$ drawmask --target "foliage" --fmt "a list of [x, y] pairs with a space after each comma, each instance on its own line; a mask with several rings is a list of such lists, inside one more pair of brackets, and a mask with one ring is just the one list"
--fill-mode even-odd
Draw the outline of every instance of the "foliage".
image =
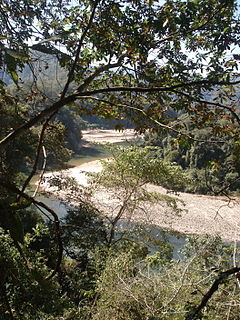
[[97, 277], [104, 265], [105, 247], [105, 235], [106, 231], [102, 220], [90, 206], [82, 204], [78, 209], [70, 210], [68, 214], [65, 218], [62, 227], [62, 235], [65, 251], [65, 255], [60, 268], [58, 271], [58, 276], [50, 280], [46, 279], [50, 269], [53, 268], [57, 257], [57, 249], [54, 237], [54, 226], [52, 223], [47, 225], [39, 214], [29, 209], [20, 213], [21, 222], [24, 223], [24, 243], [19, 246], [16, 240], [11, 234], [11, 232], [1, 229], [0, 242], [1, 271], [5, 274], [1, 282], [1, 295], [0, 305], [1, 315], [5, 315], [5, 319], [13, 319], [21, 317], [21, 319], [28, 319], [33, 316], [36, 319], [57, 319], [61, 316], [65, 319], [79, 318], [84, 310], [77, 310], [77, 306], [84, 301], [86, 305], [92, 301], [95, 295], [95, 288]]
[[103, 177], [101, 181], [105, 186], [113, 186], [117, 188], [122, 187], [128, 188], [124, 184], [131, 186], [137, 185], [142, 186], [148, 183], [152, 183], [176, 191], [180, 190], [188, 182], [186, 177], [185, 177], [181, 168], [175, 164], [162, 161], [158, 154], [158, 148], [133, 146], [131, 147], [110, 147], [111, 153], [112, 151], [113, 160], [107, 161], [103, 161], [103, 170], [101, 174]]
[[[135, 263], [137, 262], [131, 252], [121, 252], [118, 256], [110, 258], [110, 260], [100, 279], [98, 286], [100, 297], [92, 319], [100, 319], [104, 316], [105, 319], [169, 319], [185, 319], [189, 310], [193, 310], [201, 299], [203, 294], [208, 290], [212, 282], [218, 275], [221, 271], [230, 267], [232, 263], [231, 258], [233, 248], [223, 244], [219, 238], [196, 238], [189, 238], [184, 251], [186, 256], [183, 260], [178, 262], [165, 260], [165, 262], [155, 260], [156, 264], [154, 270], [149, 267], [152, 257], [148, 256], [140, 263]], [[227, 316], [231, 319], [239, 319], [238, 308], [239, 295], [238, 282], [237, 278], [233, 276], [230, 281], [224, 281], [208, 307], [195, 319], [222, 319]]]
[[39, 237], [49, 231], [41, 225], [37, 225], [31, 235], [26, 233], [25, 240], [25, 254], [28, 254], [28, 260], [29, 268], [27, 267], [23, 258], [8, 233], [1, 229], [0, 239], [1, 261], [1, 271], [3, 276], [1, 279], [1, 300], [0, 305], [1, 315], [1, 319], [13, 319], [17, 318], [26, 319], [33, 317], [36, 319], [47, 319], [52, 316], [62, 313], [64, 306], [67, 308], [68, 303], [62, 294], [61, 296], [59, 284], [54, 280], [48, 281], [44, 279], [48, 272], [45, 262], [44, 255], [39, 251], [36, 253], [30, 249], [32, 242], [36, 241], [36, 237]]
[[[108, 161], [102, 161], [103, 168], [99, 174], [93, 174], [91, 189], [93, 192], [93, 200], [107, 217], [110, 227], [110, 231], [108, 237], [108, 242], [111, 246], [116, 240], [116, 233], [120, 237], [126, 238], [127, 229], [132, 229], [131, 222], [145, 222], [151, 220], [151, 206], [162, 205], [161, 210], [165, 212], [169, 208], [172, 214], [178, 214], [183, 210], [179, 204], [183, 204], [181, 201], [166, 194], [162, 194], [158, 191], [148, 190], [148, 184], [150, 183], [170, 188], [174, 191], [179, 190], [187, 181], [180, 167], [173, 164], [163, 162], [157, 155], [156, 149], [146, 148], [136, 146], [128, 147], [119, 147], [109, 146], [112, 156]], [[127, 222], [127, 227], [121, 231], [122, 226], [118, 226]], [[103, 191], [105, 195], [106, 201], [100, 197]], [[132, 238], [131, 231], [128, 237]], [[135, 233], [140, 236], [142, 232]], [[100, 205], [97, 203], [100, 198]]]
[[[0, 173], [1, 177], [8, 175], [10, 179], [14, 179], [19, 172], [26, 172], [28, 166], [32, 165], [32, 159], [30, 159], [34, 157], [34, 152], [37, 142], [37, 138], [31, 130], [26, 130], [23, 136], [16, 140], [1, 152], [1, 156], [0, 160], [1, 162], [1, 166]], [[1, 139], [8, 133], [10, 127], [15, 128], [17, 127], [24, 121], [26, 109], [24, 105], [20, 104], [16, 99], [5, 90], [0, 83], [0, 135]]]
[[[99, 246], [104, 245], [106, 238], [106, 232], [103, 220], [96, 209], [90, 204], [85, 204], [81, 203], [79, 208], [73, 209], [69, 209], [68, 213], [64, 220], [64, 237], [65, 247], [68, 248], [68, 254], [70, 258], [76, 259], [87, 252], [90, 254], [91, 250]], [[70, 253], [70, 247], [72, 251]]]
[[[31, 126], [60, 109], [62, 106], [80, 99], [76, 106], [77, 111], [86, 115], [99, 115], [109, 119], [129, 117], [135, 122], [139, 130], [161, 126], [165, 128], [170, 119], [164, 116], [168, 110], [186, 110], [190, 115], [192, 125], [214, 123], [215, 118], [224, 117], [231, 123], [239, 120], [235, 115], [234, 107], [225, 106], [224, 102], [231, 105], [237, 86], [237, 56], [226, 56], [225, 51], [238, 44], [239, 28], [237, 21], [235, 1], [178, 1], [167, 0], [162, 4], [157, 2], [127, 1], [125, 5], [118, 1], [97, 1], [93, 2], [85, 1], [78, 5], [68, 6], [59, 1], [53, 3], [29, 2], [12, 0], [4, 5], [4, 9], [0, 16], [3, 22], [1, 29], [2, 65], [8, 70], [14, 82], [19, 85], [19, 72], [27, 63], [33, 72], [34, 81], [41, 77], [45, 70], [32, 70], [32, 63], [44, 60], [42, 54], [55, 56], [56, 64], [69, 71], [65, 84], [59, 86], [60, 102], [54, 105], [46, 94], [46, 103], [40, 117], [35, 118]], [[233, 130], [224, 123], [212, 131]], [[213, 90], [217, 93], [213, 101], [206, 96]], [[179, 125], [174, 130], [185, 130]], [[37, 53], [35, 57], [30, 57], [33, 51]], [[63, 100], [67, 93], [69, 99]], [[35, 44], [28, 45], [29, 41]], [[21, 15], [24, 11], [26, 16]]]
[[230, 191], [235, 191], [239, 189], [240, 185], [238, 158], [236, 156], [239, 152], [238, 141], [239, 137], [237, 136], [233, 139], [228, 137], [221, 141], [221, 143], [217, 143], [213, 141], [205, 142], [210, 134], [210, 128], [207, 129], [195, 130], [193, 134], [196, 140], [194, 141], [183, 139], [177, 139], [176, 134], [166, 133], [152, 134], [150, 133], [146, 135], [145, 144], [151, 146], [157, 146], [159, 157], [163, 158], [166, 161], [172, 161], [184, 168], [186, 174], [191, 177], [184, 190], [192, 192], [205, 193], [224, 194]]
[[[200, 285], [200, 291], [192, 295], [188, 286], [182, 286], [185, 261], [179, 264], [167, 263], [156, 282], [154, 277], [144, 284], [146, 277], [136, 270], [131, 254], [121, 253], [118, 246], [119, 256], [111, 257], [111, 244], [116, 240], [115, 225], [121, 213], [108, 226], [107, 246], [102, 245], [102, 238], [105, 233], [102, 221], [90, 207], [91, 219], [83, 213], [71, 214], [75, 224], [78, 217], [83, 224], [80, 234], [74, 228], [71, 234], [78, 234], [73, 240], [70, 234], [62, 235], [57, 213], [42, 202], [29, 195], [27, 188], [36, 171], [44, 157], [44, 149], [61, 164], [69, 158], [69, 151], [62, 146], [64, 139], [64, 126], [55, 121], [59, 111], [68, 106], [81, 116], [99, 116], [108, 120], [130, 120], [138, 132], [168, 130], [175, 133], [177, 139], [194, 140], [194, 129], [208, 128], [208, 134], [218, 141], [226, 135], [231, 142], [231, 160], [239, 170], [239, 113], [237, 109], [237, 98], [239, 87], [239, 55], [230, 52], [239, 46], [239, 24], [236, 1], [216, 0], [167, 0], [163, 2], [139, 0], [102, 0], [74, 2], [70, 5], [63, 1], [11, 0], [1, 2], [0, 19], [0, 64], [2, 79], [0, 83], [0, 186], [1, 227], [1, 267], [7, 272], [0, 284], [2, 313], [10, 319], [84, 318], [89, 310], [88, 317], [97, 319], [98, 314], [107, 318], [132, 319], [158, 317], [162, 310], [169, 312], [184, 312], [199, 300], [208, 280], [213, 280], [215, 273], [209, 273], [209, 269], [187, 269], [187, 283]], [[153, 152], [147, 149], [141, 151], [131, 150], [117, 155], [122, 162], [108, 165], [111, 170], [117, 170], [114, 182], [109, 175], [105, 183], [114, 183], [119, 188], [120, 181], [127, 181], [125, 191], [141, 187], [142, 183], [152, 182], [171, 188], [181, 189], [183, 173], [179, 166], [166, 164]], [[31, 203], [46, 210], [53, 221], [50, 225], [32, 224], [29, 235], [23, 231], [27, 220], [21, 219], [22, 213], [31, 210]], [[62, 239], [66, 240], [66, 247], [73, 245], [72, 252], [85, 247], [89, 269], [79, 279], [77, 264], [62, 255], [64, 247]], [[223, 284], [225, 291], [218, 291], [213, 300], [218, 309], [218, 315], [238, 318], [233, 305], [226, 311], [219, 301], [231, 297], [230, 291], [231, 281]], [[128, 208], [131, 212], [138, 200], [156, 200], [156, 194], [150, 195], [142, 190]], [[44, 84], [44, 73], [49, 67], [48, 58], [53, 59], [55, 71]], [[85, 237], [85, 229], [95, 233], [95, 226], [101, 237]], [[189, 121], [187, 127], [178, 114], [188, 115]], [[24, 81], [21, 77], [27, 69], [33, 75]], [[61, 77], [53, 84], [51, 79], [60, 69]], [[68, 125], [79, 127], [79, 121], [68, 121]], [[132, 191], [125, 195], [125, 204], [133, 195]], [[5, 89], [12, 79], [11, 94]], [[203, 160], [192, 157], [192, 163], [199, 163]], [[75, 293], [79, 285], [84, 295]], [[203, 258], [204, 250], [199, 250], [199, 259]], [[230, 170], [228, 179], [233, 178], [234, 172]], [[169, 157], [174, 160], [178, 156], [173, 153]], [[214, 318], [213, 310], [209, 310], [210, 317]], [[161, 313], [161, 318], [167, 318], [168, 314]], [[96, 294], [96, 283], [98, 287], [100, 297]], [[112, 305], [110, 292], [116, 304]], [[129, 163], [125, 161], [125, 153], [129, 158]], [[180, 290], [176, 292], [176, 285], [181, 286]], [[23, 172], [29, 176], [23, 180]], [[60, 84], [53, 89], [59, 79]], [[116, 300], [123, 296], [122, 302]], [[117, 269], [111, 271], [111, 265]], [[92, 309], [88, 309], [92, 301]]]

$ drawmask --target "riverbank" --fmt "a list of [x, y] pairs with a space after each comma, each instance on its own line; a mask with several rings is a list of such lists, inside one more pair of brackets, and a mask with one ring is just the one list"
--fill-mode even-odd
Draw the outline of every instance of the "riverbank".
[[[140, 212], [136, 214], [132, 217], [132, 221], [140, 221], [154, 224], [159, 227], [169, 230], [176, 231], [185, 234], [199, 234], [203, 235], [208, 234], [219, 234], [222, 239], [229, 241], [240, 241], [240, 199], [236, 197], [229, 199], [225, 197], [218, 197], [201, 195], [197, 195], [186, 193], [181, 193], [172, 196], [179, 200], [179, 205], [182, 209], [181, 215], [172, 213], [163, 204], [157, 204], [151, 205], [148, 209], [148, 215], [143, 216]], [[87, 174], [90, 172], [101, 172], [101, 160], [94, 160], [60, 172], [64, 176], [75, 178], [77, 182], [84, 186], [88, 185], [88, 179]], [[88, 143], [99, 142], [99, 138], [103, 142], [112, 142], [118, 140], [122, 141], [123, 137], [113, 137], [111, 132], [107, 130], [101, 131], [89, 134], [84, 136], [84, 140]], [[96, 199], [96, 203], [101, 206], [106, 214], [112, 212], [110, 207], [120, 205], [109, 198], [109, 194], [105, 192], [97, 194]], [[168, 191], [160, 186], [148, 185], [146, 189], [168, 195]], [[51, 192], [54, 192], [54, 189], [49, 188], [45, 181], [41, 186]], [[59, 172], [45, 174], [45, 178], [51, 177], [51, 175], [60, 173]], [[184, 207], [181, 203], [185, 203]]]
[[105, 130], [97, 129], [95, 130], [84, 130], [82, 131], [83, 139], [82, 138], [83, 143], [116, 143], [127, 142], [131, 143], [134, 139], [134, 141], [139, 140], [141, 139], [141, 135], [136, 134], [134, 130], [132, 129], [126, 129], [122, 131], [110, 130]]
[[[240, 241], [240, 202], [239, 198], [234, 198], [230, 199], [223, 197], [218, 197], [192, 194], [179, 192], [178, 195], [172, 195], [177, 199], [184, 202], [184, 206], [179, 203], [183, 211], [179, 214], [171, 213], [166, 207], [161, 204], [152, 205], [147, 216], [142, 217], [138, 214], [133, 217], [136, 221], [145, 220], [165, 229], [171, 230], [186, 234], [219, 234], [224, 240], [231, 241], [235, 240]], [[63, 177], [64, 176], [75, 178], [77, 182], [84, 186], [88, 185], [88, 179], [87, 174], [90, 172], [100, 172], [102, 167], [100, 160], [95, 160], [67, 170], [62, 172]], [[114, 203], [109, 203], [109, 195], [101, 193], [97, 195], [97, 203], [101, 203], [102, 207], [104, 207], [106, 213]], [[148, 185], [147, 190], [152, 191], [167, 195], [168, 191], [160, 186]], [[48, 188], [46, 184], [41, 186], [51, 192], [54, 192], [54, 188]], [[47, 174], [49, 178], [52, 174]]]

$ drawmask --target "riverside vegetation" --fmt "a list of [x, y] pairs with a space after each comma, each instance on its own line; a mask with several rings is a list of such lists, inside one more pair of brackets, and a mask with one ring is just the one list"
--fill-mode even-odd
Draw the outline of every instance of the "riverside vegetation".
[[[153, 320], [240, 319], [239, 250], [237, 244], [227, 245], [218, 237], [189, 237], [179, 260], [173, 259], [171, 246], [164, 240], [156, 240], [146, 226], [139, 224], [126, 230], [119, 223], [123, 216], [131, 217], [137, 209], [144, 215], [151, 204], [159, 201], [174, 214], [179, 214], [175, 197], [147, 192], [144, 186], [149, 182], [177, 191], [186, 190], [193, 192], [228, 195], [239, 190], [240, 126], [239, 105], [239, 22], [237, 0], [167, 0], [161, 1], [129, 0], [91, 0], [75, 1], [1, 0], [0, 21], [0, 66], [1, 70], [0, 93], [0, 249], [0, 319], [95, 320], [104, 318], [108, 320]], [[103, 126], [113, 126], [120, 130], [125, 126], [131, 126], [138, 132], [146, 134], [145, 146], [113, 149], [114, 161], [105, 163], [102, 173], [93, 177], [94, 186], [110, 191], [122, 203], [108, 219], [90, 200], [92, 191], [76, 184], [74, 180], [55, 181], [61, 189], [65, 189], [77, 205], [69, 207], [67, 215], [60, 221], [57, 211], [36, 198], [38, 190], [32, 194], [29, 185], [37, 171], [41, 176], [47, 168], [59, 169], [65, 166], [72, 154], [80, 151], [81, 132], [92, 118]], [[154, 244], [155, 252], [149, 252], [149, 244]]]

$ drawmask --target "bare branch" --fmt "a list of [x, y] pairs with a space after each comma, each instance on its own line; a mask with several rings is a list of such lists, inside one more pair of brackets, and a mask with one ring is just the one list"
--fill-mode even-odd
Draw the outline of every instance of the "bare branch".
[[[45, 122], [42, 127], [41, 133], [40, 133], [38, 145], [35, 158], [34, 164], [31, 172], [24, 183], [21, 191], [24, 192], [24, 191], [34, 175], [36, 173], [40, 155], [41, 150], [43, 151], [44, 159], [43, 165], [42, 168], [42, 172], [40, 176], [40, 182], [42, 178], [45, 170], [46, 164], [46, 151], [44, 146], [43, 145], [43, 141], [45, 132], [49, 124], [49, 123], [56, 113], [56, 111], [55, 110]], [[38, 190], [39, 184], [35, 191], [33, 196], [34, 198]]]
[[[49, 118], [43, 125], [42, 129], [40, 134], [39, 141], [36, 153], [34, 164], [31, 172], [25, 181], [21, 190], [23, 193], [34, 175], [36, 173], [39, 160], [41, 151], [42, 149], [42, 145], [44, 137], [44, 134], [49, 122]], [[20, 197], [19, 198], [20, 200]]]
[[44, 146], [42, 146], [43, 156], [43, 164], [39, 180], [33, 195], [33, 198], [35, 198], [36, 194], [37, 194], [42, 180], [45, 172], [47, 161], [47, 156], [46, 151]]
[[108, 245], [112, 245], [111, 244], [114, 238], [115, 234], [115, 229], [118, 222], [124, 214], [127, 207], [128, 203], [131, 198], [133, 194], [136, 190], [137, 186], [136, 186], [128, 193], [130, 194], [127, 194], [125, 199], [123, 199], [123, 202], [118, 212], [112, 221], [109, 220], [111, 224], [111, 228], [109, 237], [108, 241]]

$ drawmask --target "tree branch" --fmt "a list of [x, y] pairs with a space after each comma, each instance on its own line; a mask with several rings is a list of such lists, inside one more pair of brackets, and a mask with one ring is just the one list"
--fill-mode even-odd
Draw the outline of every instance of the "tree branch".
[[157, 46], [158, 45], [166, 41], [172, 40], [174, 36], [175, 37], [180, 36], [185, 36], [190, 34], [194, 32], [202, 30], [205, 26], [209, 24], [214, 17], [224, 8], [225, 8], [225, 5], [222, 6], [214, 11], [213, 12], [208, 18], [207, 20], [198, 26], [191, 28], [185, 32], [182, 32], [182, 33], [178, 31], [170, 34], [166, 37], [156, 41]]
[[93, 21], [97, 6], [100, 2], [102, 0], [96, 0], [94, 5], [92, 11], [89, 21], [79, 41], [79, 42], [75, 56], [75, 58], [72, 66], [69, 72], [67, 81], [63, 90], [62, 95], [61, 93], [61, 98], [65, 98], [64, 97], [68, 89], [70, 84], [72, 81], [74, 77], [75, 68], [76, 68], [79, 58], [84, 40], [88, 32], [91, 27]]
[[122, 87], [124, 86], [116, 87], [111, 87], [93, 90], [92, 91], [88, 91], [76, 93], [76, 96], [86, 95], [90, 95], [103, 93], [120, 92], [126, 92], [145, 93], [168, 92], [173, 92], [173, 90], [180, 88], [184, 88], [193, 86], [206, 85], [204, 86], [211, 85], [215, 86], [220, 85], [235, 85], [240, 84], [240, 80], [236, 81], [216, 81], [204, 80], [201, 80], [197, 81], [193, 81], [170, 86], [156, 87]]
[[37, 194], [40, 187], [41, 182], [43, 178], [45, 172], [47, 161], [47, 157], [46, 150], [44, 146], [42, 146], [43, 158], [43, 163], [40, 175], [40, 177], [35, 190], [33, 194], [33, 197], [34, 199]]
[[240, 268], [239, 267], [235, 267], [233, 268], [228, 270], [220, 273], [216, 280], [213, 283], [211, 287], [208, 291], [203, 297], [201, 303], [194, 309], [196, 310], [191, 311], [186, 315], [185, 320], [196, 320], [198, 315], [207, 304], [208, 302], [216, 291], [218, 290], [219, 286], [220, 285], [230, 276], [232, 275], [240, 272]]
[[205, 140], [197, 139], [192, 136], [191, 135], [178, 130], [173, 127], [163, 123], [153, 118], [143, 110], [136, 107], [130, 106], [126, 104], [119, 104], [111, 102], [107, 100], [98, 98], [94, 96], [86, 96], [81, 98], [92, 99], [102, 102], [103, 102], [112, 106], [115, 106], [126, 109], [131, 109], [137, 111], [145, 116], [145, 118], [150, 120], [156, 124], [160, 127], [169, 131], [171, 131], [181, 136], [184, 136], [190, 139], [190, 140], [202, 143], [224, 143], [224, 141], [218, 140]]
[[117, 67], [121, 66], [122, 62], [124, 58], [124, 56], [123, 56], [119, 58], [118, 62], [112, 64], [110, 63], [106, 65], [101, 66], [95, 70], [93, 74], [88, 77], [84, 80], [83, 84], [82, 84], [77, 88], [76, 93], [81, 92], [99, 75], [103, 72], [113, 68], [117, 68]]
[[26, 130], [29, 129], [45, 118], [53, 113], [58, 111], [59, 110], [64, 106], [75, 101], [77, 97], [75, 96], [77, 95], [72, 95], [58, 101], [54, 103], [48, 108], [47, 108], [42, 111], [37, 115], [24, 124], [8, 134], [7, 136], [0, 141], [0, 147], [5, 145], [21, 134]]
[[114, 87], [98, 89], [90, 91], [75, 93], [67, 97], [61, 99], [53, 104], [48, 108], [42, 111], [36, 116], [24, 124], [8, 134], [7, 136], [0, 141], [0, 147], [5, 145], [21, 134], [21, 133], [30, 128], [42, 120], [49, 115], [60, 110], [64, 106], [70, 103], [73, 103], [76, 99], [84, 96], [88, 96], [102, 93], [121, 92], [149, 93], [164, 92], [174, 92], [174, 90], [180, 88], [184, 88], [199, 85], [233, 85], [240, 84], [240, 80], [236, 81], [229, 82], [223, 81], [216, 82], [207, 80], [203, 80], [199, 81], [194, 81], [175, 85], [171, 86], [161, 87]]
[[209, 104], [207, 105], [213, 106], [220, 107], [220, 108], [228, 110], [232, 115], [240, 126], [240, 117], [238, 115], [232, 108], [222, 104], [214, 102], [211, 102], [204, 100], [192, 98], [190, 95], [183, 92], [177, 90], [173, 90], [173, 92], [191, 99], [193, 99], [193, 101], [200, 103]]
[[[45, 131], [47, 128], [48, 124], [50, 120], [51, 119], [47, 119], [45, 123], [44, 123], [40, 134], [39, 139], [38, 145], [35, 158], [34, 164], [31, 172], [25, 181], [21, 190], [23, 193], [34, 175], [36, 173], [39, 160], [43, 142]], [[19, 198], [20, 200], [20, 197]]]
[[61, 263], [63, 254], [63, 245], [61, 237], [60, 224], [59, 218], [58, 217], [54, 210], [53, 210], [45, 204], [42, 202], [37, 200], [23, 192], [14, 185], [9, 182], [10, 181], [5, 181], [2, 179], [0, 179], [0, 185], [10, 191], [19, 195], [23, 198], [30, 201], [36, 205], [41, 207], [48, 211], [52, 216], [54, 220], [55, 228], [55, 234], [57, 239], [59, 251], [58, 249], [58, 256], [56, 264], [54, 270], [44, 279], [48, 280], [50, 279], [57, 273]]

